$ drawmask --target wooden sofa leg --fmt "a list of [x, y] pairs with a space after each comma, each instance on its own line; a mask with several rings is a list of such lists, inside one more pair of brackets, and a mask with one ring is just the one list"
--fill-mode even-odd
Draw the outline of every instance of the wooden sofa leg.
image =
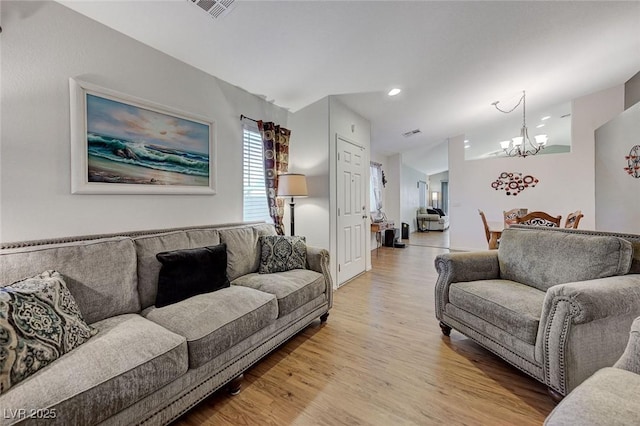
[[234, 396], [239, 394], [241, 389], [241, 386], [244, 376], [245, 375], [241, 374], [240, 375], [236, 377], [230, 382], [229, 382], [227, 390], [230, 395]]
[[549, 396], [551, 397], [554, 402], [554, 403], [558, 404], [564, 397], [564, 396], [555, 390], [550, 387], [547, 388]]
[[442, 322], [439, 323], [442, 333], [446, 336], [450, 336], [450, 335], [452, 328], [449, 326]]
[[321, 325], [322, 324], [326, 323], [329, 315], [329, 312], [327, 312], [320, 316]]

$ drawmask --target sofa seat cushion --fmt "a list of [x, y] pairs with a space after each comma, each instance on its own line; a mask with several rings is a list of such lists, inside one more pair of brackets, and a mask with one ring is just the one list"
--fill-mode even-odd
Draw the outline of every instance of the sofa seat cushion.
[[278, 305], [274, 295], [255, 290], [247, 287], [233, 286], [211, 293], [201, 294], [161, 308], [151, 307], [141, 312], [144, 317], [186, 338], [188, 347], [190, 368], [198, 368], [243, 340], [275, 321], [278, 316]]
[[252, 288], [258, 290], [275, 295], [278, 305], [279, 317], [283, 317], [291, 312], [323, 294], [327, 288], [326, 287], [323, 275], [314, 271], [303, 269], [296, 269], [288, 271], [270, 274], [262, 274], [256, 273], [248, 274], [238, 278], [231, 283], [232, 285]]
[[76, 425], [97, 424], [169, 383], [185, 373], [188, 367], [187, 348], [185, 339], [136, 314], [125, 314], [100, 321], [91, 325], [100, 331], [82, 345], [67, 353], [34, 375], [12, 387], [10, 391], [0, 396], [0, 407], [6, 410], [25, 409], [28, 414], [31, 409], [55, 408], [55, 422], [50, 421], [46, 424]]
[[479, 281], [452, 283], [449, 290], [449, 302], [458, 307], [474, 315], [530, 344], [535, 344], [536, 337], [544, 300], [545, 292], [516, 282], [505, 280], [481, 280]]
[[595, 279], [627, 274], [630, 269], [633, 256], [633, 248], [629, 241], [613, 236], [604, 236], [577, 234], [534, 229], [505, 229], [501, 236], [498, 255], [501, 278], [529, 285], [545, 291], [552, 286], [569, 282], [594, 280]]
[[572, 391], [569, 395], [565, 397], [546, 419], [545, 425], [552, 426], [571, 426], [575, 425], [588, 426], [604, 425], [613, 426], [640, 425], [640, 410], [638, 410], [638, 400], [640, 396], [640, 375], [625, 370], [608, 367], [598, 371]]

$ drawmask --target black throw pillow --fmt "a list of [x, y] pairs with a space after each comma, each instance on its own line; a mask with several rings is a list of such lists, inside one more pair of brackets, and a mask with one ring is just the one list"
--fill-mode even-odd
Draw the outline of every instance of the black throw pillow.
[[199, 248], [178, 250], [159, 253], [155, 256], [162, 264], [159, 275], [158, 285], [155, 306], [159, 308], [181, 301], [196, 295], [215, 291], [230, 286], [229, 280], [226, 273], [227, 265], [227, 259], [226, 244]]
[[434, 210], [440, 215], [438, 216], [442, 217], [446, 215], [442, 209], [437, 208], [435, 209]]
[[434, 209], [428, 208], [427, 211], [428, 214], [440, 214]]

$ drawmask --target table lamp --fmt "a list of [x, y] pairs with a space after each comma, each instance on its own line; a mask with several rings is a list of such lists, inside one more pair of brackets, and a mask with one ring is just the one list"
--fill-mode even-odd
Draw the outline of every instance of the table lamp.
[[294, 197], [304, 197], [308, 196], [305, 174], [285, 173], [278, 176], [278, 185], [277, 196], [282, 197], [291, 197], [290, 206], [290, 232], [292, 236], [295, 235], [294, 226]]

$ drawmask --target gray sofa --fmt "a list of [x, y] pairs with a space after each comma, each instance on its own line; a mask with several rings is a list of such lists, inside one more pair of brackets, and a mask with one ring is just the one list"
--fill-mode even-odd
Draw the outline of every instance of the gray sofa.
[[560, 403], [549, 415], [545, 421], [546, 426], [598, 426], [602, 425], [615, 426], [640, 425], [639, 403], [640, 399], [640, 317], [634, 321], [632, 325], [628, 344], [622, 356], [613, 367], [607, 367], [600, 370], [581, 384], [564, 398]]
[[446, 215], [441, 216], [438, 212], [430, 208], [421, 207], [416, 210], [416, 217], [417, 231], [421, 232], [435, 230], [443, 231], [449, 228], [449, 217]]
[[548, 386], [551, 396], [559, 400], [597, 370], [614, 364], [625, 348], [630, 324], [640, 313], [640, 236], [516, 225], [502, 232], [499, 250], [438, 255], [434, 263], [439, 274], [435, 290], [436, 315], [446, 336], [454, 328], [526, 373]]
[[[257, 274], [260, 261], [259, 236], [276, 234], [272, 225], [253, 223], [148, 231], [9, 244], [4, 244], [0, 251], [0, 287], [51, 268], [62, 274], [87, 323], [96, 328], [98, 333], [83, 344], [0, 394], [0, 405], [6, 414], [0, 417], [0, 424], [120, 425], [141, 424], [167, 424], [218, 389], [232, 382], [234, 392], [239, 390], [238, 379], [246, 369], [319, 317], [325, 322], [332, 304], [332, 282], [328, 271], [329, 257], [327, 250], [307, 247], [307, 268], [271, 274]], [[160, 308], [154, 307], [160, 264], [154, 255], [159, 252], [215, 245], [226, 243], [227, 273], [232, 286], [214, 292], [202, 294]]]

